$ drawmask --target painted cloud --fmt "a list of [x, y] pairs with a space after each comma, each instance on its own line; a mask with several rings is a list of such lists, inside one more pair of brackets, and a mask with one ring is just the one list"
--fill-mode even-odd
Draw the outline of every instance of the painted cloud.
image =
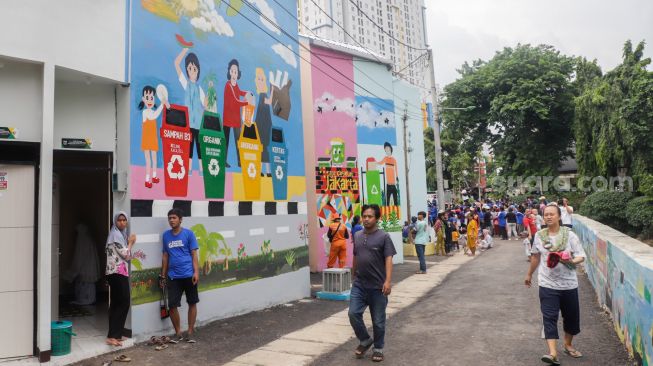
[[195, 28], [205, 32], [214, 32], [218, 34], [233, 37], [235, 32], [222, 16], [218, 14], [213, 0], [201, 0], [199, 6], [199, 14], [196, 16], [191, 18], [190, 23]]
[[[263, 25], [271, 31], [279, 35], [282, 34], [278, 26], [278, 23], [276, 19], [275, 14], [273, 10], [265, 0], [249, 0], [254, 5], [260, 10], [262, 14], [259, 18]], [[265, 18], [268, 17], [269, 21]]]
[[271, 46], [272, 50], [280, 56], [286, 63], [294, 68], [297, 68], [297, 60], [294, 53], [291, 51], [292, 47], [291, 45], [285, 45], [278, 43]]
[[356, 125], [370, 128], [395, 128], [394, 112], [388, 110], [382, 109], [378, 106], [368, 101], [356, 102], [350, 98], [338, 99], [326, 91], [322, 96], [314, 101], [314, 104], [317, 109], [318, 113], [327, 113], [335, 111], [345, 113], [351, 117], [356, 119]]

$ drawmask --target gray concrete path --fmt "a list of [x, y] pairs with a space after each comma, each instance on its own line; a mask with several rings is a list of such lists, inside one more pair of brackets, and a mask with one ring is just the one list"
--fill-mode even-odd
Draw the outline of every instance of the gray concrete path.
[[[539, 359], [546, 351], [545, 341], [541, 339], [541, 317], [536, 285], [529, 290], [522, 284], [528, 266], [521, 242], [499, 240], [496, 246], [451, 274], [438, 286], [428, 292], [416, 302], [390, 318], [387, 327], [384, 365], [438, 366], [495, 365], [544, 365]], [[575, 342], [576, 347], [585, 355], [583, 359], [572, 359], [561, 353], [562, 365], [620, 366], [633, 364], [616, 335], [607, 317], [597, 304], [593, 289], [583, 273], [580, 280], [581, 324], [582, 331]], [[353, 357], [353, 350], [357, 345], [357, 340], [352, 340], [317, 359], [313, 365], [371, 365], [371, 359], [357, 360]]]

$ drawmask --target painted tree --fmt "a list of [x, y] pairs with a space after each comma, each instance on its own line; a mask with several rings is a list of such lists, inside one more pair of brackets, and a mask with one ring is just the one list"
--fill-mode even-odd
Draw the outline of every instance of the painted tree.
[[190, 228], [195, 235], [199, 246], [199, 263], [205, 276], [209, 274], [212, 266], [212, 261], [219, 255], [220, 242], [226, 245], [224, 238], [221, 234], [213, 232], [209, 233], [202, 224], [197, 224]]
[[[484, 143], [490, 144], [496, 159], [505, 175], [550, 175], [556, 171], [562, 159], [571, 155], [572, 136], [571, 123], [573, 116], [573, 97], [572, 78], [574, 70], [574, 59], [560, 54], [553, 46], [543, 45], [535, 47], [528, 45], [518, 45], [514, 48], [505, 48], [488, 61], [477, 60], [471, 64], [465, 63], [459, 71], [461, 78], [446, 86], [443, 112], [445, 128], [452, 130], [452, 136], [464, 151], [474, 157]], [[475, 105], [474, 109], [458, 110], [447, 110], [448, 107], [459, 108]]]
[[229, 259], [233, 254], [232, 250], [231, 249], [224, 241], [222, 246], [219, 250], [220, 255], [224, 256], [224, 270], [228, 270], [229, 268]]

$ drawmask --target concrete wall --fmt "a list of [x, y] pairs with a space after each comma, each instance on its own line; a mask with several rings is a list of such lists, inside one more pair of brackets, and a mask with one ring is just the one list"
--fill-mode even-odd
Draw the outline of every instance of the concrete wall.
[[[424, 140], [423, 136], [424, 126], [423, 120], [419, 118], [422, 114], [419, 89], [400, 79], [395, 79], [394, 84], [395, 111], [397, 118], [403, 114], [405, 109], [407, 116], [407, 134], [406, 138], [409, 148], [407, 155], [407, 160], [410, 189], [410, 208], [411, 216], [417, 216], [417, 212], [422, 211], [427, 211], [426, 198], [427, 193], [425, 160], [424, 149]], [[403, 125], [400, 123], [397, 131], [401, 131], [401, 137], [398, 142], [401, 149], [403, 149]]]
[[45, 62], [118, 81], [125, 81], [125, 58], [126, 6], [127, 0], [103, 1], [67, 0], [55, 1], [23, 0], [25, 1], [0, 1], [0, 24], [2, 24], [0, 35], [0, 55], [39, 62]]
[[620, 338], [639, 365], [653, 365], [653, 308], [651, 292], [653, 292], [653, 248], [647, 245], [596, 221], [574, 214], [573, 219], [574, 230], [579, 237], [588, 257], [584, 266], [597, 295], [598, 300], [611, 314], [615, 330]]
[[15, 62], [8, 60], [0, 60], [1, 65], [0, 70], [0, 109], [2, 113], [0, 117], [0, 126], [18, 129], [17, 140], [35, 142], [41, 141], [41, 122], [43, 117], [42, 102], [43, 87], [42, 82], [42, 66], [37, 64]]

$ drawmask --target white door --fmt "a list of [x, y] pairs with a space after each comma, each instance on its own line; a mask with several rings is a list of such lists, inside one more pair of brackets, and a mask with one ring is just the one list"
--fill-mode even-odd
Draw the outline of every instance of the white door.
[[2, 307], [0, 314], [0, 322], [7, 331], [0, 332], [0, 358], [33, 355], [34, 297], [34, 197], [35, 193], [34, 180], [35, 171], [33, 166], [13, 165], [0, 165], [0, 252], [5, 259], [0, 267], [0, 303]]

